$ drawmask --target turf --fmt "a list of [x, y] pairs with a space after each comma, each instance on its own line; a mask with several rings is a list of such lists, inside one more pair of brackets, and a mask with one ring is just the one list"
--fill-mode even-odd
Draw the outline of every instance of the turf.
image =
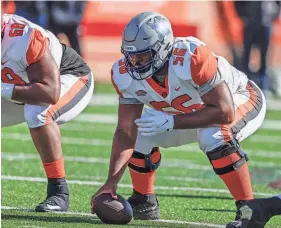
[[[65, 227], [69, 228], [86, 227], [107, 227], [95, 217], [89, 215], [89, 200], [91, 196], [106, 179], [112, 138], [116, 124], [94, 123], [87, 123], [74, 120], [61, 127], [63, 139], [63, 149], [65, 157], [66, 169], [71, 195], [70, 208], [71, 214], [34, 213], [31, 209], [45, 197], [45, 175], [38, 155], [30, 138], [28, 129], [25, 124], [2, 129], [2, 207], [2, 227], [10, 228], [17, 227]], [[171, 221], [154, 222], [134, 221], [125, 227], [208, 227], [208, 224], [224, 225], [233, 219], [235, 212], [234, 202], [221, 180], [214, 174], [206, 156], [200, 151], [197, 144], [163, 150], [162, 164], [157, 173], [156, 183], [162, 219]], [[257, 197], [262, 197], [261, 193], [273, 195], [279, 192], [265, 187], [270, 181], [281, 177], [281, 159], [280, 140], [272, 141], [281, 137], [281, 131], [260, 129], [241, 145], [251, 158], [249, 163], [254, 191]], [[92, 114], [117, 114], [117, 106], [88, 106], [83, 113]], [[126, 172], [117, 191], [127, 198], [131, 193], [129, 173]], [[109, 85], [98, 85], [96, 87], [96, 93], [113, 93], [114, 89]], [[281, 111], [268, 111], [266, 120], [281, 120]], [[281, 227], [281, 216], [272, 219], [266, 227], [276, 228]]]

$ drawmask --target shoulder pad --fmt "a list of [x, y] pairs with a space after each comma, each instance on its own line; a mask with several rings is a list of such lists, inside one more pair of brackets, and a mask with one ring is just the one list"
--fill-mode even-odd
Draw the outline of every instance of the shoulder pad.
[[121, 92], [125, 91], [130, 85], [131, 84], [133, 79], [130, 76], [127, 72], [125, 66], [125, 59], [123, 58], [115, 62], [112, 67], [111, 78], [113, 85], [117, 87]]
[[31, 34], [32, 29], [30, 29], [25, 25], [23, 29], [21, 30], [23, 35], [19, 36], [13, 36], [13, 24], [7, 24], [5, 28], [5, 32], [4, 37], [2, 43], [2, 48], [6, 49], [8, 58], [12, 59], [15, 61], [25, 60], [26, 52], [28, 47], [30, 34]]
[[170, 59], [170, 66], [178, 77], [184, 80], [191, 80], [191, 72], [190, 68], [191, 62], [191, 58], [195, 50], [198, 46], [205, 46], [205, 43], [204, 43], [198, 39], [190, 36], [191, 37], [177, 37], [173, 46], [173, 52]]

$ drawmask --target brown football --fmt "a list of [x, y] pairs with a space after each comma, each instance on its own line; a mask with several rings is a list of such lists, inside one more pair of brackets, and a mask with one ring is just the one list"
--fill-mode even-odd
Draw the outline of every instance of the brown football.
[[122, 197], [122, 196], [118, 194], [117, 196], [117, 200], [112, 199], [111, 195], [108, 192], [97, 197], [94, 202], [94, 211], [98, 217], [103, 223], [110, 224], [127, 224], [132, 220], [133, 216], [133, 212], [131, 207], [127, 200]]

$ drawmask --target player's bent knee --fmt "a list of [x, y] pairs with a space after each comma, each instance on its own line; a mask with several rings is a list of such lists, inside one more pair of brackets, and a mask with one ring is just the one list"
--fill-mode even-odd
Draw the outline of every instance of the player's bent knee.
[[160, 151], [158, 147], [154, 147], [150, 153], [148, 154], [143, 154], [139, 152], [135, 151], [133, 153], [131, 157], [128, 165], [130, 169], [140, 173], [148, 173], [152, 171], [157, 169], [160, 165], [161, 161], [161, 155]]
[[219, 147], [207, 152], [207, 155], [212, 165], [214, 170], [217, 175], [221, 175], [229, 173], [239, 169], [241, 167], [246, 163], [247, 163], [248, 159], [247, 155], [244, 153], [240, 147], [239, 143], [235, 140], [231, 140]]
[[24, 117], [27, 124], [29, 128], [35, 128], [40, 127], [47, 124], [47, 112], [42, 110], [46, 109], [46, 107], [42, 106], [29, 105], [25, 105], [24, 112]]

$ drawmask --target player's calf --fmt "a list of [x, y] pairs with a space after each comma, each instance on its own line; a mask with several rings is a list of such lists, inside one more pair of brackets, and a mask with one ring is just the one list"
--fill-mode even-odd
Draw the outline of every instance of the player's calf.
[[160, 213], [159, 204], [157, 199], [154, 193], [154, 182], [155, 170], [159, 167], [161, 159], [159, 148], [153, 148], [150, 154], [146, 155], [135, 151], [132, 156], [128, 165], [130, 169], [130, 173], [133, 185], [134, 190], [132, 196], [127, 200], [131, 205], [133, 209], [134, 217], [135, 219], [148, 220], [154, 220], [160, 218]]
[[[211, 151], [207, 152], [207, 155], [211, 163], [216, 174], [222, 179], [232, 195], [236, 201], [236, 205], [238, 210], [243, 201], [249, 200], [253, 199], [253, 195], [248, 167], [247, 163], [248, 159], [246, 155], [242, 150], [236, 140], [232, 140], [227, 142], [223, 145]], [[241, 219], [239, 213], [237, 213], [235, 219], [226, 226], [228, 228], [240, 228], [242, 225]]]

